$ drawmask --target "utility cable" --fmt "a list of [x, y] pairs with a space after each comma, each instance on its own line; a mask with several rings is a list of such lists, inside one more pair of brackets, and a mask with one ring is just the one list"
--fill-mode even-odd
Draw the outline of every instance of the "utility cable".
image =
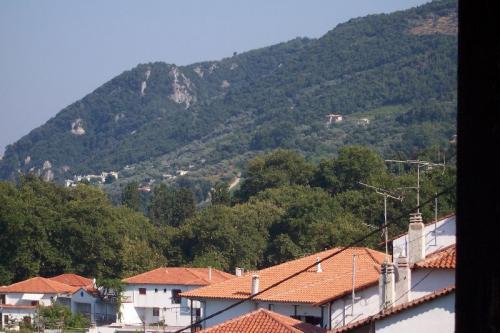
[[411, 213], [434, 201], [434, 199], [446, 194], [455, 188], [456, 184], [455, 182], [453, 185], [446, 188], [442, 191], [436, 194], [429, 199], [423, 202], [411, 209], [403, 213], [399, 216], [391, 221], [384, 224], [356, 240], [352, 242], [329, 255], [286, 277], [274, 283], [258, 292], [236, 302], [218, 311], [174, 332], [176, 333], [180, 333], [194, 326], [196, 326], [225, 312], [268, 291], [297, 276], [316, 266], [317, 264], [336, 256], [344, 252], [374, 235], [378, 233], [385, 228], [408, 216]]

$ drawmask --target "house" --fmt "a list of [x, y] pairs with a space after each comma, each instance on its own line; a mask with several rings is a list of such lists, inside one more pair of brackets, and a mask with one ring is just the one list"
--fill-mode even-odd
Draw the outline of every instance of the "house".
[[150, 325], [160, 323], [169, 326], [185, 326], [191, 324], [191, 319], [200, 314], [200, 307], [198, 302], [189, 302], [185, 299], [181, 299], [180, 293], [225, 281], [234, 277], [233, 275], [211, 268], [162, 267], [122, 280], [125, 285], [122, 295], [122, 302], [120, 311], [121, 315], [120, 323], [126, 325]]
[[230, 320], [202, 331], [199, 333], [219, 333], [240, 332], [263, 333], [276, 332], [305, 333], [326, 333], [326, 329], [320, 328], [316, 326], [285, 316], [279, 314], [265, 309], [259, 309], [252, 312]]
[[343, 120], [343, 116], [342, 115], [332, 114], [328, 114], [327, 116], [326, 114], [327, 121], [327, 125], [329, 125], [333, 123], [338, 123], [342, 121]]
[[[272, 285], [277, 282], [312, 265], [314, 267], [259, 295], [248, 301], [204, 322], [203, 327], [208, 328], [250, 312], [262, 308], [312, 324], [327, 328], [331, 328], [331, 323], [339, 320], [342, 325], [352, 314], [349, 309], [354, 286], [356, 300], [360, 295], [365, 301], [356, 306], [368, 308], [362, 311], [355, 310], [356, 319], [360, 319], [359, 314], [366, 313], [371, 314], [379, 310], [378, 290], [377, 286], [380, 274], [380, 267], [384, 260], [385, 254], [381, 252], [361, 247], [357, 247], [341, 252], [336, 248], [314, 254], [255, 272], [248, 272], [243, 275], [217, 284], [182, 293], [181, 296], [192, 301], [199, 301], [201, 306], [201, 316], [205, 318], [230, 305]], [[338, 252], [334, 257], [328, 257]]]
[[49, 306], [53, 303], [64, 305], [69, 307], [73, 313], [79, 313], [89, 317], [92, 322], [95, 322], [96, 303], [98, 303], [99, 297], [89, 289], [89, 285], [82, 286], [81, 284], [92, 280], [86, 279], [75, 275], [71, 277], [74, 281], [78, 280], [80, 284], [74, 286], [58, 281], [70, 278], [68, 277], [61, 276], [50, 278], [36, 277], [12, 284], [8, 286], [0, 287], [0, 301], [1, 327], [5, 327], [7, 322], [18, 321], [22, 321], [31, 322], [35, 315], [38, 305]]
[[[48, 279], [59, 282], [75, 287], [83, 288], [89, 294], [93, 296], [95, 300], [93, 310], [92, 307], [88, 310], [88, 305], [80, 305], [81, 301], [76, 298], [71, 305], [72, 313], [92, 313], [91, 320], [98, 325], [108, 324], [116, 321], [116, 297], [109, 298], [100, 291], [97, 288], [95, 279], [90, 279], [76, 274], [66, 273]], [[92, 302], [88, 302], [87, 303], [92, 304]], [[87, 309], [81, 309], [87, 307]]]
[[[449, 238], [447, 234], [443, 233], [438, 237], [437, 246], [433, 245], [430, 249], [434, 251], [427, 255], [426, 251], [429, 247], [426, 229], [430, 226], [418, 221], [409, 223], [409, 232], [403, 236], [407, 238], [407, 256], [399, 256], [394, 258], [394, 263], [389, 261], [382, 264], [378, 290], [378, 309], [364, 307], [357, 310], [364, 313], [358, 318], [352, 317], [342, 323], [338, 320], [332, 322], [332, 328], [341, 332], [343, 328], [356, 329], [352, 332], [371, 332], [375, 329], [364, 324], [371, 323], [382, 315], [397, 309], [401, 309], [418, 305], [424, 300], [433, 300], [435, 295], [455, 284], [456, 252], [456, 245], [452, 244], [444, 247], [440, 246], [439, 237]], [[425, 313], [431, 312], [430, 317], [440, 313], [442, 305], [435, 305], [441, 308], [428, 310], [435, 304], [428, 303], [423, 308]], [[454, 306], [454, 295], [446, 299], [446, 313], [450, 314], [449, 308]], [[379, 330], [385, 332], [406, 331], [405, 324], [400, 322], [395, 330]], [[354, 305], [368, 301], [361, 296], [358, 300], [353, 299]], [[378, 287], [372, 286], [365, 291], [374, 293]], [[445, 322], [446, 327], [451, 326], [450, 322]], [[422, 331], [422, 327], [418, 326], [418, 331]], [[448, 320], [449, 316], [442, 315]], [[452, 332], [452, 329], [444, 332]], [[398, 236], [396, 240], [402, 238]], [[441, 249], [435, 251], [437, 247]]]
[[332, 331], [330, 333], [376, 333], [389, 333], [404, 332], [411, 333], [415, 332], [438, 333], [455, 332], [455, 286], [450, 286], [403, 304], [391, 308], [377, 314]]

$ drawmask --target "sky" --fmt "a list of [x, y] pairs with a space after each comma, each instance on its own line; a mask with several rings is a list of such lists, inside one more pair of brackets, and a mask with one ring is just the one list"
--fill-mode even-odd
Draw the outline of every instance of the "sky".
[[185, 65], [195, 62], [219, 59], [249, 50], [267, 46], [299, 37], [318, 38], [339, 24], [352, 18], [378, 13], [385, 13], [417, 6], [429, 0], [239, 0], [176, 0], [73, 0], [0, 0], [0, 157], [3, 153], [5, 146], [16, 141], [57, 114], [63, 108], [80, 99], [117, 75], [142, 63], [157, 61]]

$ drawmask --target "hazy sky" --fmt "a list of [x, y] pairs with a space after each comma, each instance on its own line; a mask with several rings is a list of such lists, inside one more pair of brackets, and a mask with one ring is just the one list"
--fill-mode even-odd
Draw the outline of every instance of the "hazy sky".
[[141, 63], [160, 61], [184, 65], [199, 61], [214, 60], [229, 56], [235, 51], [240, 52], [270, 45], [297, 37], [319, 37], [338, 24], [352, 18], [374, 13], [390, 12], [423, 4], [428, 0], [248, 0], [196, 0], [171, 1], [167, 0], [84, 0], [79, 1], [57, 0], [0, 0], [0, 156], [7, 144], [14, 142], [34, 128], [41, 125], [66, 106], [88, 94], [113, 77]]

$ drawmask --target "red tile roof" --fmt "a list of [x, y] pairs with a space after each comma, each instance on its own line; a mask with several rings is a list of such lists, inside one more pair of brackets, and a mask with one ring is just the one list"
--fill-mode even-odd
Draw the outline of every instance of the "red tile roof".
[[259, 309], [252, 312], [225, 322], [202, 331], [202, 333], [233, 333], [237, 332], [242, 333], [296, 333], [302, 332], [307, 333], [324, 333], [326, 330], [274, 312], [263, 309]]
[[134, 276], [121, 280], [125, 283], [130, 284], [153, 284], [176, 285], [192, 285], [205, 286], [227, 280], [232, 278], [235, 276], [213, 268], [211, 270], [211, 280], [209, 280], [209, 268], [196, 268], [174, 267], [161, 267], [135, 276]]
[[41, 277], [35, 277], [26, 280], [3, 287], [0, 287], [0, 293], [38, 293], [42, 294], [49, 293], [55, 294], [66, 293], [72, 293], [78, 290], [79, 288], [45, 278]]
[[440, 250], [429, 255], [423, 260], [414, 264], [413, 268], [420, 268], [443, 269], [456, 269], [456, 244], [451, 245], [446, 247]]
[[[352, 261], [353, 255], [357, 255], [355, 288], [360, 289], [378, 283], [380, 266], [384, 259], [384, 253], [366, 248], [351, 248], [321, 262], [322, 272], [317, 272], [316, 266], [257, 296], [253, 299], [264, 301], [314, 304], [318, 305], [343, 296], [351, 292], [352, 286]], [[243, 299], [251, 295], [252, 272], [243, 276], [234, 278], [220, 283], [182, 293], [181, 296], [196, 299], [210, 298], [215, 299]], [[338, 247], [258, 271], [260, 291], [287, 277], [302, 270], [316, 262], [318, 258], [324, 258], [339, 251]]]
[[78, 287], [84, 287], [82, 288], [91, 287], [93, 284], [93, 280], [76, 274], [69, 273], [65, 273], [60, 275], [49, 278], [51, 280], [66, 284], [71, 286]]
[[433, 300], [438, 298], [449, 294], [455, 291], [455, 286], [449, 286], [449, 287], [442, 289], [432, 293], [411, 301], [391, 308], [383, 312], [352, 323], [348, 325], [329, 331], [329, 333], [341, 333], [348, 332], [359, 327], [367, 325], [370, 323], [384, 318], [401, 312], [403, 311]]

